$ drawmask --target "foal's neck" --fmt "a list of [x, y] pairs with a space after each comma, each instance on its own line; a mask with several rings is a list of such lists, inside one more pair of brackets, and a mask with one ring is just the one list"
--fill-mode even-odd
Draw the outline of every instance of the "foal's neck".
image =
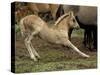
[[61, 30], [68, 31], [70, 28], [66, 22], [66, 19], [65, 19], [59, 23], [59, 24], [53, 27], [56, 29]]

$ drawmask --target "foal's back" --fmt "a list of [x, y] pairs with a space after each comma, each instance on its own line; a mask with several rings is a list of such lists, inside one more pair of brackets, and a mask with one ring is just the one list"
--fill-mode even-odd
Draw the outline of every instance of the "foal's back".
[[42, 26], [46, 26], [45, 20], [44, 22], [40, 17], [39, 17], [35, 15], [30, 15], [25, 17], [21, 20], [23, 20], [23, 24], [26, 30], [33, 30], [31, 31], [36, 30], [40, 30], [44, 27]]

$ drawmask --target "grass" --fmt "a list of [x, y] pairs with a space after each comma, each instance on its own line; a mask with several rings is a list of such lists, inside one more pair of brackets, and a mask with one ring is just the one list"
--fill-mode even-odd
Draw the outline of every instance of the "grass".
[[16, 31], [15, 29], [16, 33], [20, 31], [20, 29], [18, 25], [17, 24], [15, 25]]
[[83, 29], [79, 29], [77, 30], [73, 30], [72, 35], [72, 37], [75, 36], [73, 37], [77, 36], [84, 37], [83, 33], [84, 35], [84, 30]]
[[41, 52], [41, 57], [42, 57], [39, 61], [35, 62], [28, 57], [22, 56], [16, 57], [16, 62], [15, 67], [16, 65], [16, 71], [17, 73], [32, 72], [40, 72], [49, 71], [53, 71], [68, 70], [72, 70], [87, 69], [96, 68], [97, 66], [96, 56], [94, 55], [90, 57], [92, 58], [86, 58], [88, 59], [84, 58], [83, 58], [76, 56], [75, 56], [71, 54], [72, 56], [72, 57], [69, 55], [66, 56], [63, 52], [59, 51], [56, 52], [56, 50], [51, 51], [53, 52], [49, 51], [44, 51], [43, 54], [44, 54], [43, 56]]

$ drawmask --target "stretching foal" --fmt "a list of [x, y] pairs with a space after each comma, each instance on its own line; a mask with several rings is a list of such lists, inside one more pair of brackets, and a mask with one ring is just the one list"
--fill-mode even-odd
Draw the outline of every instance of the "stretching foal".
[[25, 17], [21, 19], [20, 24], [21, 33], [24, 38], [25, 38], [24, 43], [25, 41], [25, 45], [30, 55], [31, 59], [35, 60], [33, 61], [37, 61], [36, 55], [39, 59], [40, 58], [39, 54], [38, 54], [32, 45], [31, 41], [35, 35], [37, 35], [44, 40], [53, 44], [59, 44], [70, 47], [71, 48], [82, 56], [85, 57], [89, 57], [89, 55], [86, 55], [86, 54], [82, 52], [70, 42], [68, 36], [68, 32], [70, 28], [79, 28], [79, 26], [73, 14], [73, 12], [68, 12], [70, 13], [67, 13], [63, 15], [59, 18], [58, 19], [52, 27], [48, 27], [48, 24], [45, 22], [39, 17], [35, 15], [30, 15]]

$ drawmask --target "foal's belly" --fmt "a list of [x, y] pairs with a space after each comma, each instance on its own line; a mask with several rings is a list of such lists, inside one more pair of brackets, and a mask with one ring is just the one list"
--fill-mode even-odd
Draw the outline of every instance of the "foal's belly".
[[62, 43], [68, 39], [67, 34], [59, 32], [60, 31], [54, 30], [48, 30], [44, 31], [44, 30], [39, 33], [41, 34], [39, 34], [42, 39], [48, 42], [58, 44], [64, 44]]

